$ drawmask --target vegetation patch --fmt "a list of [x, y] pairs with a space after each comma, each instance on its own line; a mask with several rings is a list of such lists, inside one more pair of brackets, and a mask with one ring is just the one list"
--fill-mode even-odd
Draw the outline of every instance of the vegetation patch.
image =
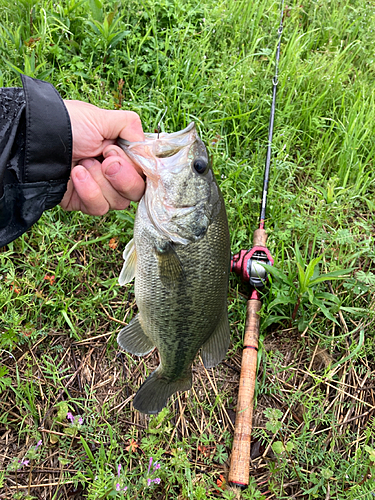
[[[213, 370], [206, 370], [198, 357], [193, 368], [193, 390], [175, 396], [158, 416], [145, 416], [132, 409], [132, 400], [139, 385], [158, 364], [157, 352], [140, 359], [119, 351], [115, 335], [136, 313], [132, 284], [120, 289], [117, 280], [122, 264], [122, 251], [132, 235], [136, 207], [98, 217], [66, 212], [58, 207], [46, 213], [28, 233], [0, 250], [0, 499], [122, 499], [309, 499], [371, 500], [375, 491], [375, 334], [374, 326], [375, 272], [374, 268], [375, 116], [375, 5], [364, 0], [313, 0], [303, 3], [292, 1], [285, 8], [267, 222], [268, 246], [276, 262], [263, 300], [261, 334], [249, 488], [239, 492], [227, 484], [239, 378], [247, 289], [232, 275], [228, 299], [232, 341], [226, 360]], [[274, 1], [150, 0], [121, 2], [94, 0], [18, 0], [12, 4], [0, 0], [0, 86], [20, 86], [19, 72], [52, 82], [64, 98], [79, 99], [110, 109], [130, 109], [140, 114], [145, 132], [154, 130], [167, 107], [161, 128], [169, 132], [180, 130], [194, 120], [210, 153], [227, 206], [233, 253], [250, 246], [257, 224], [264, 167], [280, 4]]]

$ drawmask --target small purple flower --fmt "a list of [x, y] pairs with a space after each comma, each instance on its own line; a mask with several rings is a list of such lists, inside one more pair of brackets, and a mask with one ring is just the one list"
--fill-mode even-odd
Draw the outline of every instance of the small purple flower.
[[117, 492], [118, 491], [123, 491], [124, 493], [127, 489], [127, 486], [124, 486], [123, 489], [120, 485], [120, 483], [117, 483], [115, 488]]
[[22, 460], [17, 461], [19, 462], [19, 468], [21, 468], [23, 466], [27, 466], [29, 464], [29, 460], [24, 459], [21, 461]]
[[44, 443], [43, 442], [42, 440], [39, 440], [35, 447], [35, 450], [40, 446]]
[[74, 415], [70, 412], [68, 412], [66, 417], [71, 423], [73, 425], [75, 424], [77, 427], [77, 423], [78, 421], [78, 425], [82, 426], [84, 421], [82, 417], [76, 416], [72, 416]]
[[152, 482], [153, 483], [160, 484], [161, 480], [160, 478], [157, 478], [153, 479], [149, 479], [147, 480], [148, 486], [150, 486]]
[[[157, 461], [153, 462], [153, 458], [151, 457], [150, 456], [148, 469], [147, 474], [148, 475], [150, 475], [151, 466], [153, 465], [153, 469], [151, 474], [153, 474], [156, 470], [160, 469], [161, 466]], [[149, 487], [152, 483], [159, 484], [160, 484], [161, 480], [160, 478], [156, 478], [152, 479], [151, 478], [147, 478], [147, 483]]]
[[[121, 487], [120, 482], [118, 482], [115, 487], [116, 491], [120, 491], [125, 492], [127, 490], [127, 486]], [[118, 478], [120, 478], [121, 470], [121, 464], [119, 464], [117, 468], [117, 472]]]

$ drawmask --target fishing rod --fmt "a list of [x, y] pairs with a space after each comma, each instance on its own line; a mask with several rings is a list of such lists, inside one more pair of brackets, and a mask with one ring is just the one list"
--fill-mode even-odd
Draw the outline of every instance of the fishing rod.
[[259, 313], [262, 305], [260, 291], [266, 284], [268, 280], [267, 272], [262, 264], [273, 265], [274, 261], [266, 245], [267, 237], [265, 226], [267, 199], [272, 149], [272, 143], [278, 79], [278, 69], [280, 54], [281, 37], [283, 30], [283, 20], [284, 0], [281, 0], [280, 9], [280, 22], [278, 30], [278, 39], [275, 62], [275, 73], [272, 81], [273, 85], [273, 91], [268, 134], [268, 141], [259, 224], [253, 235], [253, 246], [251, 250], [242, 250], [231, 258], [231, 271], [239, 275], [245, 283], [250, 284], [250, 291], [247, 306], [245, 330], [235, 426], [234, 436], [228, 482], [235, 486], [243, 488], [247, 486], [249, 482], [251, 437], [255, 385], [256, 381], [259, 329], [260, 318]]

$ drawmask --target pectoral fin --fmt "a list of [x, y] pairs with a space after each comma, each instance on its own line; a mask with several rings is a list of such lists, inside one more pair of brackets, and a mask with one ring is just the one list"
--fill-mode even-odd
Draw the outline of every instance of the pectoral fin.
[[228, 317], [226, 312], [222, 316], [216, 328], [210, 337], [202, 347], [201, 355], [205, 368], [211, 368], [215, 366], [221, 362], [224, 358], [228, 349], [230, 341], [230, 331]]
[[139, 313], [128, 325], [119, 332], [117, 339], [119, 346], [130, 353], [140, 356], [146, 355], [148, 353], [155, 347], [152, 341], [147, 337], [142, 328], [140, 321]]
[[134, 239], [131, 239], [125, 248], [123, 254], [124, 262], [122, 270], [119, 277], [119, 283], [122, 287], [125, 284], [130, 282], [135, 277], [136, 261], [136, 252], [134, 243]]
[[185, 276], [182, 264], [175, 250], [172, 245], [168, 242], [161, 247], [156, 248], [156, 255], [158, 260], [159, 276], [162, 282], [165, 287], [170, 288], [174, 286], [178, 281], [182, 280]]

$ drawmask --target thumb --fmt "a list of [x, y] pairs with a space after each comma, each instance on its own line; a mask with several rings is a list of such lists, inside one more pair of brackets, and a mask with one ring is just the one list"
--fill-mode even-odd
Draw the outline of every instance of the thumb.
[[120, 137], [131, 142], [144, 141], [144, 135], [140, 118], [138, 114], [132, 111], [114, 110], [102, 110], [102, 115], [101, 126], [103, 138], [113, 140]]

